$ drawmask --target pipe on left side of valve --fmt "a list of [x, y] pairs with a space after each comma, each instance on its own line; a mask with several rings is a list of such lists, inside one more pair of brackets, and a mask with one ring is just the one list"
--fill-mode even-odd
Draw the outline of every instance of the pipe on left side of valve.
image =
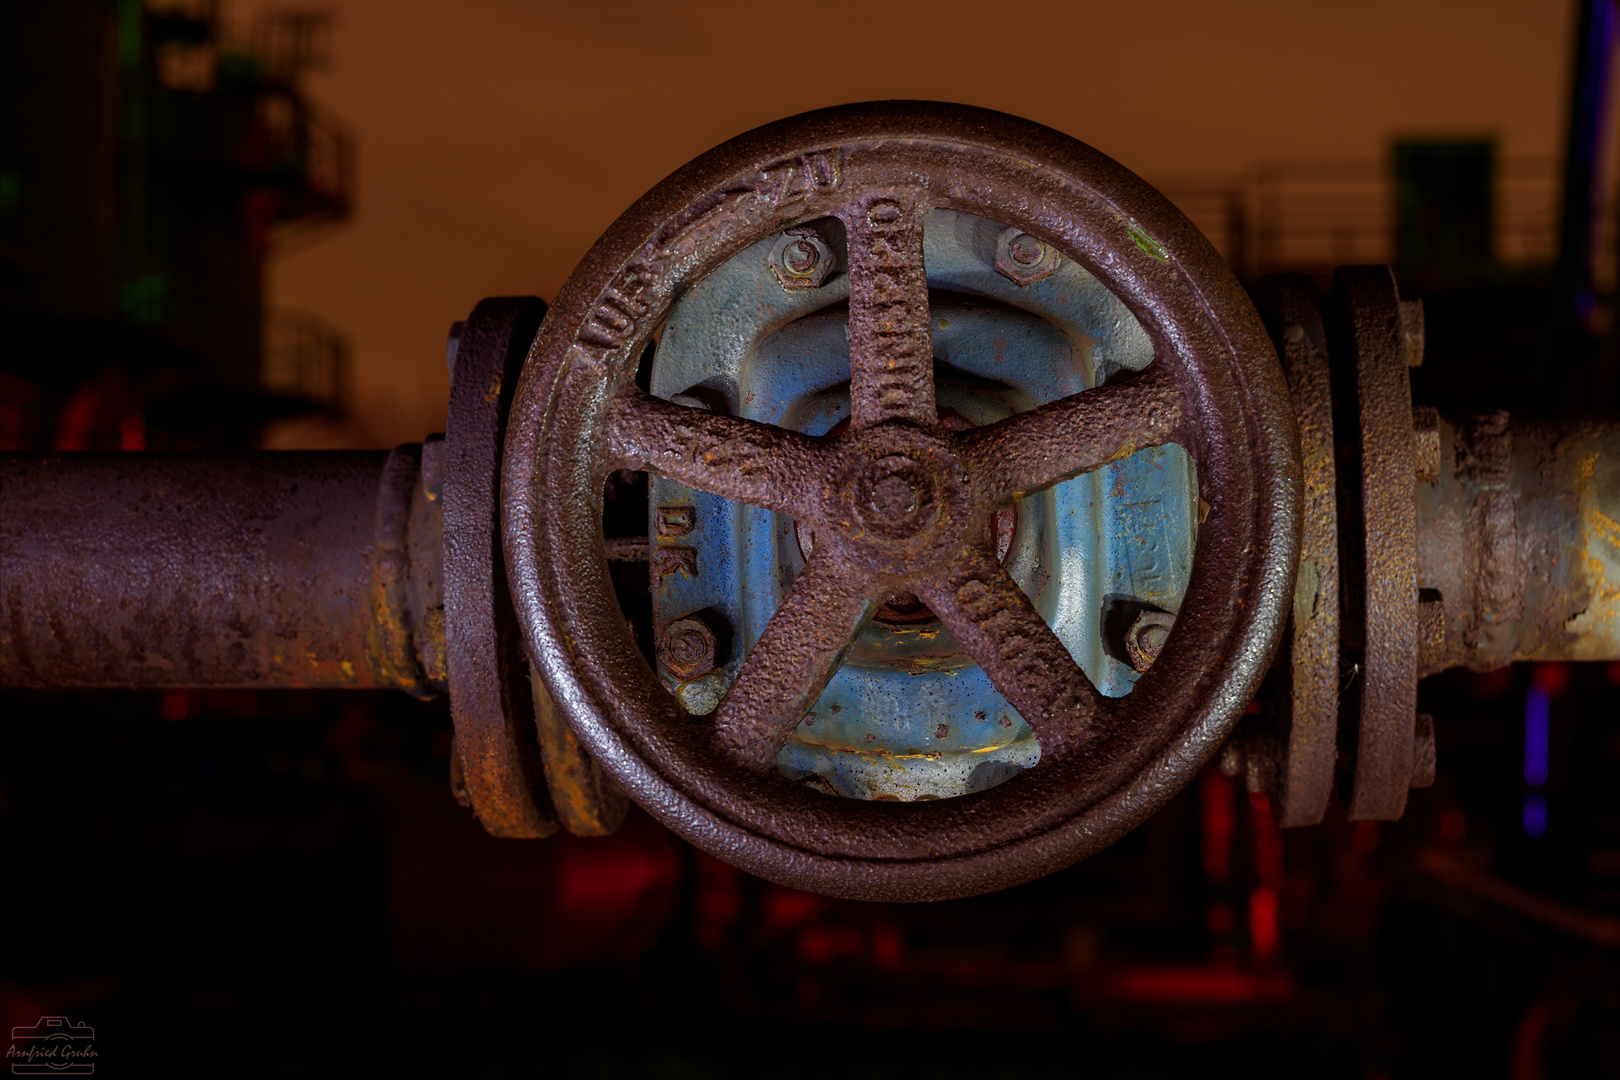
[[0, 454], [0, 685], [22, 687], [398, 688], [425, 697], [445, 687], [441, 543], [443, 442], [434, 440], [385, 452], [268, 452], [233, 454], [79, 453]]

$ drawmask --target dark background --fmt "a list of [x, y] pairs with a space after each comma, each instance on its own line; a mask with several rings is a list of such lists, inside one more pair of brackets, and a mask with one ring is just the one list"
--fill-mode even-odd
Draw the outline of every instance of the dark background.
[[[1429, 679], [1420, 698], [1436, 720], [1440, 775], [1398, 821], [1277, 830], [1265, 801], [1211, 768], [1152, 820], [1102, 855], [1037, 883], [974, 900], [912, 907], [837, 902], [764, 883], [696, 852], [639, 813], [608, 839], [493, 840], [448, 794], [448, 709], [381, 692], [0, 692], [0, 844], [6, 897], [0, 964], [0, 1027], [60, 1014], [96, 1027], [100, 1074], [320, 1076], [369, 1072], [630, 1077], [1620, 1076], [1620, 664], [1544, 665]], [[1303, 15], [1292, 5], [1029, 6], [1005, 17], [969, 5], [849, 6], [762, 13], [739, 7], [339, 4], [324, 14], [248, 4], [4, 0], [0, 33], [0, 449], [130, 449], [388, 445], [443, 424], [443, 329], [489, 292], [552, 293], [593, 237], [642, 190], [687, 158], [746, 127], [819, 104], [903, 94], [1003, 107], [1084, 137], [1156, 181], [1205, 228], [1249, 284], [1271, 271], [1387, 259], [1428, 307], [1428, 352], [1413, 393], [1441, 410], [1615, 408], [1612, 34], [1590, 31], [1605, 4], [1418, 3]], [[1527, 703], [1550, 701], [1550, 776], [1538, 790], [1523, 781]], [[1539, 833], [1525, 813], [1537, 796], [1548, 809]]]

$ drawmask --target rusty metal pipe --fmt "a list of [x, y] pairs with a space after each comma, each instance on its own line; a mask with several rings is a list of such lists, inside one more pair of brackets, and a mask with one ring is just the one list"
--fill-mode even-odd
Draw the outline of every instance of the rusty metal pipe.
[[381, 452], [214, 454], [6, 454], [0, 462], [0, 686], [389, 688], [425, 695], [443, 682], [437, 463], [442, 442]]
[[1417, 483], [1419, 584], [1424, 600], [1420, 614], [1420, 674], [1427, 675], [1458, 665], [1484, 671], [1522, 660], [1606, 661], [1620, 659], [1620, 421], [1605, 418], [1529, 419], [1500, 413], [1440, 418], [1430, 434], [1432, 477]]

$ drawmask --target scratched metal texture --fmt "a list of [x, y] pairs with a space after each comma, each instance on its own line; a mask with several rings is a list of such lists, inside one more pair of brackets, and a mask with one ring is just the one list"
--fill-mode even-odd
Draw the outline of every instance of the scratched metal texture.
[[[886, 617], [881, 607], [777, 756], [781, 772], [850, 797], [907, 799], [949, 797], [999, 784], [1039, 760], [1039, 746], [1030, 727], [936, 617]], [[923, 235], [939, 408], [965, 425], [982, 426], [1096, 385], [1098, 377], [1140, 370], [1152, 362], [1152, 348], [1135, 317], [1094, 278], [1068, 259], [1042, 280], [1021, 287], [996, 270], [1001, 224], [946, 209], [928, 216]], [[1143, 606], [1176, 612], [1190, 572], [1197, 497], [1189, 456], [1174, 444], [1152, 448], [1020, 500], [1004, 566], [1104, 696], [1124, 696], [1139, 676], [1126, 659], [1119, 632]], [[660, 335], [649, 388], [654, 395], [821, 436], [849, 421], [848, 275], [842, 227], [820, 222], [839, 267], [817, 291], [784, 290], [770, 267], [771, 239], [747, 248], [706, 278], [680, 301]], [[661, 663], [658, 673], [691, 713], [711, 712], [804, 564], [804, 539], [794, 519], [653, 476], [649, 514], [651, 543], [690, 549], [696, 571], [657, 575], [653, 588], [660, 626], [701, 610], [712, 613], [729, 633], [727, 660], [716, 670], [680, 680]], [[660, 536], [660, 507], [691, 506], [693, 529], [678, 536]]]
[[[760, 875], [798, 887], [865, 899], [922, 900], [977, 893], [1034, 878], [1102, 848], [1164, 804], [1215, 751], [1256, 689], [1280, 639], [1293, 590], [1301, 495], [1296, 434], [1277, 357], [1246, 295], [1205, 238], [1159, 194], [1114, 162], [1062, 134], [999, 113], [928, 103], [879, 103], [806, 114], [741, 136], [674, 173], [611, 226], [565, 285], [533, 345], [514, 400], [503, 466], [502, 517], [511, 589], [532, 658], [560, 711], [593, 759], [638, 803], [700, 847]], [[1042, 761], [1007, 783], [955, 799], [905, 803], [831, 798], [774, 774], [778, 751], [883, 597], [908, 587], [934, 611], [1036, 732]], [[1182, 444], [1197, 464], [1203, 521], [1180, 619], [1155, 664], [1121, 700], [1100, 694], [997, 560], [984, 528], [1001, 506], [1165, 441]], [[937, 208], [1013, 225], [1048, 242], [1120, 297], [1154, 346], [1149, 368], [982, 428], [950, 433], [937, 421], [922, 231]], [[851, 260], [852, 427], [827, 439], [665, 402], [634, 388], [637, 359], [675, 301], [734, 254], [792, 226], [837, 216], [863, 254]], [[817, 546], [713, 715], [696, 718], [681, 708], [634, 646], [611, 590], [600, 524], [602, 480], [612, 468], [643, 469], [814, 524]]]

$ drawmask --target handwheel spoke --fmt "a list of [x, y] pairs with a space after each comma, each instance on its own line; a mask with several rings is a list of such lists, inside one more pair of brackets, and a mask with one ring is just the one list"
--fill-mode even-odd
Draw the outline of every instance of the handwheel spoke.
[[1172, 376], [1157, 364], [1141, 372], [960, 434], [957, 442], [974, 475], [976, 485], [999, 506], [1129, 456], [1141, 449], [1173, 441], [1181, 425], [1183, 412], [1180, 393]]
[[838, 668], [855, 637], [877, 606], [845, 567], [821, 549], [814, 552], [751, 651], [732, 686], [714, 714], [715, 732], [722, 746], [738, 761], [761, 773], [770, 771], [782, 744]]
[[851, 426], [857, 431], [891, 419], [906, 419], [930, 428], [937, 423], [927, 281], [923, 253], [923, 221], [930, 207], [913, 192], [892, 192], [861, 200], [845, 211], [850, 289], [848, 330], [851, 364]]
[[827, 472], [836, 451], [818, 438], [766, 424], [675, 405], [639, 392], [614, 400], [607, 419], [606, 453], [612, 468], [650, 471], [698, 490], [799, 518], [819, 518], [818, 482]]
[[963, 562], [935, 580], [924, 583], [916, 591], [956, 637], [970, 657], [978, 662], [997, 688], [1033, 728], [1041, 745], [1043, 760], [1057, 760], [1075, 753], [1107, 704], [1030, 601], [984, 544], [969, 546]]

